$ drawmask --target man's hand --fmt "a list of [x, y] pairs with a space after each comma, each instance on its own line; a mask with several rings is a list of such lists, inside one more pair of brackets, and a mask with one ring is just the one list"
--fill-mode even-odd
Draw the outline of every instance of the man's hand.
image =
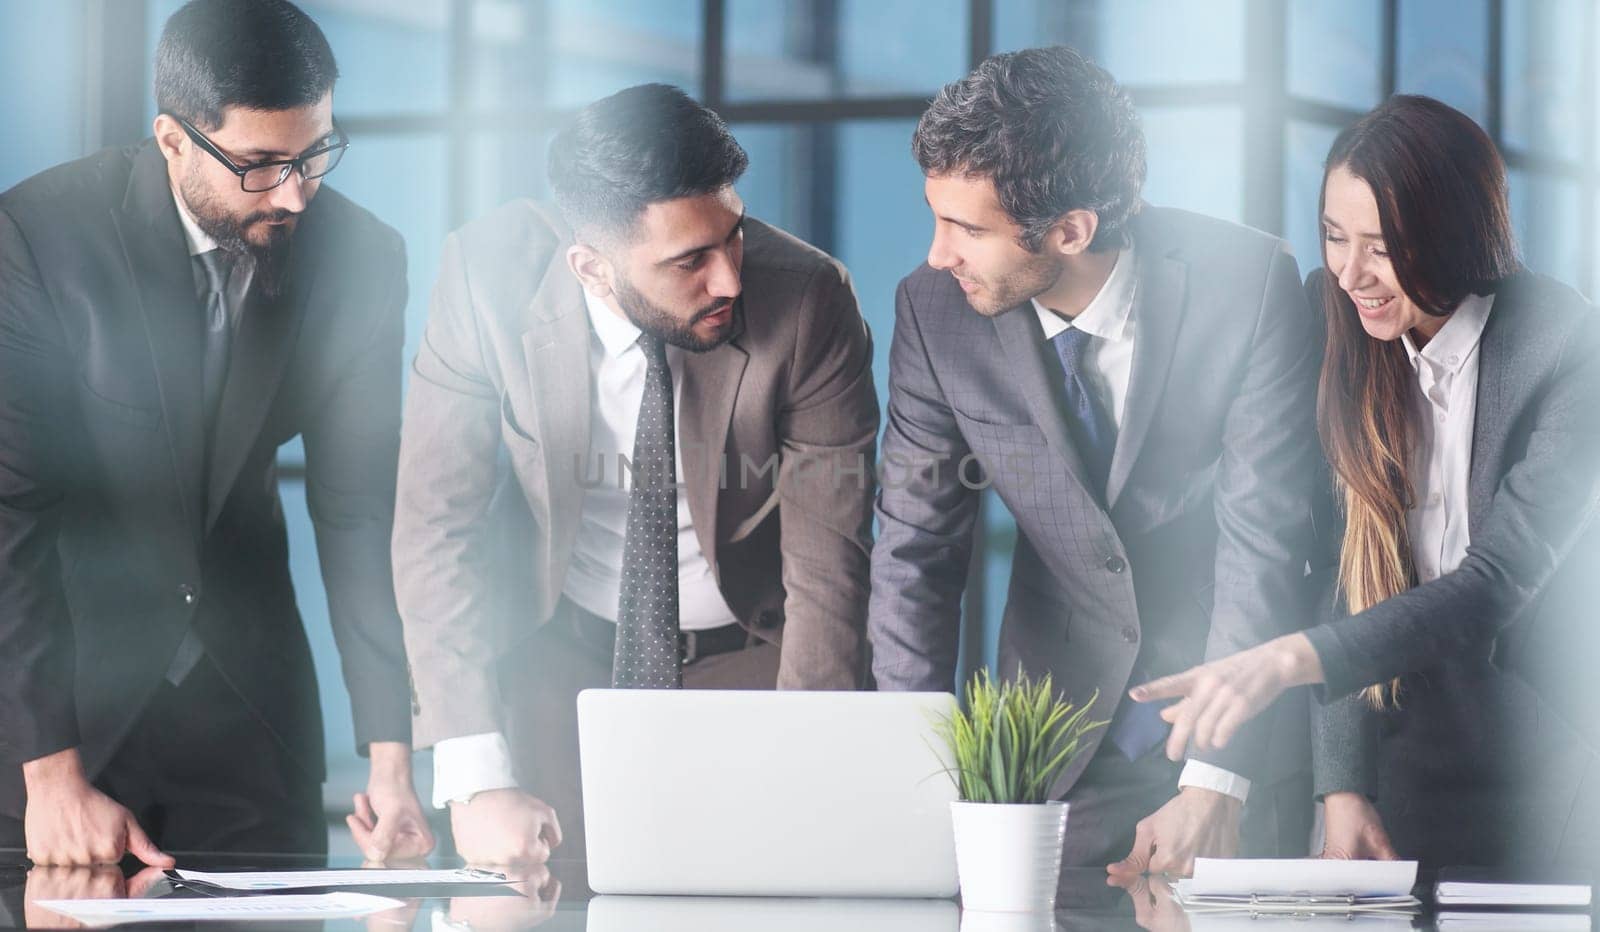
[[128, 810], [94, 788], [86, 778], [76, 749], [69, 749], [22, 764], [27, 796], [24, 823], [28, 857], [37, 865], [68, 865], [117, 864], [125, 853], [130, 853], [151, 867], [168, 868], [175, 866], [175, 859], [157, 849]]
[[435, 841], [413, 786], [410, 748], [401, 742], [372, 742], [369, 747], [371, 764], [367, 791], [353, 797], [354, 812], [346, 817], [347, 824], [367, 861], [376, 863], [420, 859], [432, 851]]
[[1135, 921], [1139, 927], [1150, 932], [1190, 932], [1191, 926], [1188, 915], [1172, 896], [1171, 886], [1163, 877], [1129, 873], [1108, 875], [1108, 884], [1121, 887], [1125, 890], [1133, 904]]
[[1298, 632], [1130, 689], [1129, 696], [1136, 701], [1181, 700], [1161, 710], [1161, 717], [1172, 726], [1166, 745], [1168, 758], [1177, 762], [1187, 755], [1190, 742], [1203, 751], [1226, 746], [1238, 729], [1291, 687], [1322, 682], [1324, 674], [1314, 647], [1305, 634]]
[[467, 928], [475, 932], [513, 932], [530, 929], [546, 921], [555, 914], [562, 888], [560, 881], [553, 878], [545, 865], [537, 863], [508, 871], [508, 884], [519, 896], [478, 896], [453, 898], [449, 905], [448, 918], [451, 926]]
[[1363, 794], [1352, 792], [1328, 793], [1324, 798], [1325, 840], [1320, 857], [1331, 859], [1362, 859], [1397, 860], [1398, 856], [1383, 826], [1381, 817]]
[[1111, 874], [1161, 873], [1185, 876], [1192, 875], [1195, 857], [1233, 857], [1238, 849], [1241, 802], [1228, 795], [1196, 787], [1183, 787], [1177, 795], [1154, 813], [1137, 823], [1133, 847], [1127, 858], [1106, 867]]
[[470, 864], [494, 866], [538, 864], [547, 861], [552, 849], [561, 843], [562, 837], [556, 812], [544, 802], [518, 789], [508, 788], [478, 792], [466, 803], [450, 803], [452, 829], [458, 854]]

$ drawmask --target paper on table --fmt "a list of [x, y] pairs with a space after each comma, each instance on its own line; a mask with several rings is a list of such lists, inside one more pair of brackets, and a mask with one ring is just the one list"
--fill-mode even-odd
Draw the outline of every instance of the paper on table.
[[139, 922], [162, 922], [219, 919], [275, 920], [345, 918], [360, 917], [405, 905], [402, 901], [363, 893], [338, 892], [310, 895], [133, 899], [42, 900], [36, 904], [91, 926]]
[[1416, 881], [1417, 861], [1338, 860], [1330, 859], [1230, 859], [1197, 858], [1193, 875], [1183, 886], [1185, 895], [1206, 896], [1314, 896], [1407, 897]]
[[269, 890], [325, 888], [348, 886], [409, 885], [434, 884], [503, 884], [509, 881], [504, 874], [468, 868], [448, 870], [399, 870], [377, 869], [320, 870], [263, 872], [207, 872], [184, 870], [172, 871], [179, 879], [225, 889], [257, 891]]

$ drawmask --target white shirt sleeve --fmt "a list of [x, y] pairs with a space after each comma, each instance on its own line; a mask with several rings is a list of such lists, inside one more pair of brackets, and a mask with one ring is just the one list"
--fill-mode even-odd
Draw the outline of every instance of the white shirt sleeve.
[[1191, 786], [1214, 791], [1233, 797], [1242, 804], [1246, 802], [1251, 784], [1250, 780], [1225, 769], [1197, 760], [1188, 760], [1181, 773], [1178, 783], [1179, 787]]
[[465, 799], [476, 793], [494, 789], [513, 788], [517, 786], [507, 740], [501, 732], [491, 732], [440, 740], [434, 746], [434, 778], [432, 803], [436, 809], [446, 809], [450, 801]]

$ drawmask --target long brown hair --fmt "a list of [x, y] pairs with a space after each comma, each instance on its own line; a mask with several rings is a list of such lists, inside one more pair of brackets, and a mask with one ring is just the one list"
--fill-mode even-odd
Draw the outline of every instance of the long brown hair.
[[[1384, 243], [1400, 287], [1412, 301], [1432, 315], [1448, 316], [1468, 294], [1490, 294], [1519, 267], [1511, 224], [1504, 165], [1491, 140], [1469, 117], [1430, 97], [1395, 95], [1339, 134], [1328, 155], [1318, 213], [1319, 227], [1324, 213], [1328, 173], [1341, 167], [1368, 184], [1375, 195]], [[1379, 341], [1366, 334], [1352, 301], [1328, 271], [1323, 292], [1327, 337], [1318, 395], [1318, 428], [1332, 471], [1345, 522], [1339, 562], [1339, 589], [1348, 612], [1353, 615], [1417, 585], [1406, 521], [1414, 497], [1409, 458], [1421, 435], [1409, 402], [1414, 375], [1401, 341]], [[1363, 690], [1370, 704], [1380, 708], [1398, 699], [1399, 679]]]

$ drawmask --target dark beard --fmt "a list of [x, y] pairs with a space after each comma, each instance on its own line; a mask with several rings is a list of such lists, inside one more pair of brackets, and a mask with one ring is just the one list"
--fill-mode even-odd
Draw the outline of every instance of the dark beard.
[[283, 210], [255, 211], [237, 220], [221, 210], [207, 191], [199, 184], [187, 179], [180, 187], [185, 204], [198, 227], [215, 241], [233, 261], [246, 263], [252, 274], [250, 289], [266, 299], [278, 298], [283, 292], [287, 276], [293, 227], [269, 228], [269, 241], [260, 247], [245, 239], [243, 231], [258, 220], [279, 220], [292, 218], [294, 213]]
[[667, 311], [652, 303], [626, 281], [620, 280], [613, 285], [618, 304], [628, 319], [641, 330], [671, 345], [696, 353], [707, 352], [729, 341], [742, 330], [743, 314], [742, 300], [734, 299], [730, 324], [721, 335], [708, 340], [699, 337], [692, 331], [695, 324], [725, 306], [725, 301], [699, 309], [687, 323], [682, 323]]

